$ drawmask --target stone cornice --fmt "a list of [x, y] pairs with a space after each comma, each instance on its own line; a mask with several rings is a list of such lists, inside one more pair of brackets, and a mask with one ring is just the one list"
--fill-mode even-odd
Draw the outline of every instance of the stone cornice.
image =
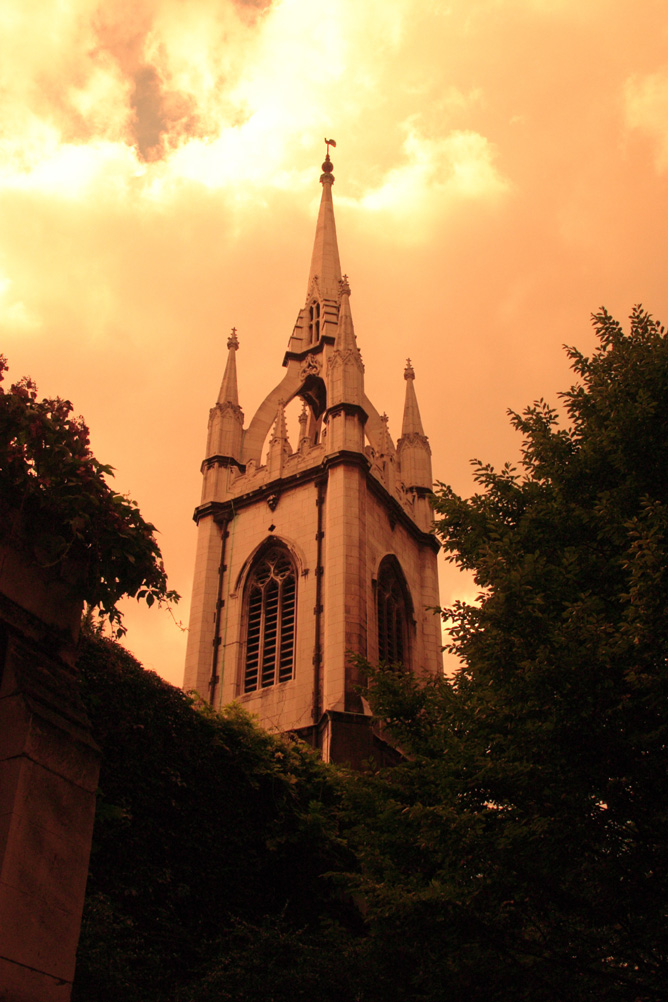
[[[400, 522], [415, 539], [430, 547], [436, 554], [442, 546], [434, 534], [420, 529], [395, 497], [392, 496], [378, 479], [369, 473], [367, 480], [370, 491], [376, 495], [388, 507], [390, 514], [396, 518], [397, 522]], [[409, 488], [411, 492], [417, 493], [423, 489]], [[426, 490], [427, 495], [431, 494], [431, 490]]]
[[[278, 477], [239, 496], [222, 501], [211, 501], [197, 507], [193, 516], [195, 523], [206, 517], [213, 517], [216, 522], [227, 521], [239, 510], [261, 501], [269, 504], [270, 500], [283, 494], [309, 482], [315, 483], [328, 475], [330, 469], [341, 466], [355, 466], [365, 474], [368, 488], [387, 508], [389, 517], [397, 522], [417, 541], [437, 552], [441, 545], [433, 534], [420, 529], [398, 500], [392, 496], [370, 471], [370, 463], [366, 455], [352, 450], [341, 450], [324, 457], [322, 463], [283, 478]], [[410, 490], [420, 496], [429, 496], [432, 490], [424, 488], [414, 488]]]
[[334, 345], [335, 341], [335, 337], [323, 333], [317, 343], [298, 352], [287, 350], [284, 356], [282, 365], [286, 367], [289, 361], [303, 361], [310, 355], [315, 355], [321, 353], [324, 349], [325, 345]]
[[217, 454], [204, 459], [201, 465], [201, 471], [203, 474], [205, 470], [210, 469], [216, 466], [226, 467], [233, 466], [237, 467], [241, 473], [245, 473], [246, 465], [233, 457]]
[[431, 455], [431, 450], [427, 436], [424, 435], [417, 432], [408, 432], [399, 438], [396, 445], [397, 451], [400, 451], [402, 447], [417, 446], [423, 449]]
[[227, 401], [219, 402], [210, 409], [210, 419], [216, 412], [223, 414], [230, 412], [239, 422], [243, 426], [244, 416], [242, 408], [238, 405], [226, 400]]
[[334, 416], [338, 413], [342, 412], [352, 416], [357, 416], [364, 425], [368, 419], [368, 414], [361, 405], [348, 402], [342, 401], [327, 408], [324, 416], [326, 421], [330, 416]]
[[232, 517], [235, 512], [261, 501], [269, 502], [271, 498], [278, 496], [279, 500], [281, 495], [300, 486], [305, 483], [314, 482], [323, 474], [322, 463], [286, 477], [278, 477], [254, 488], [243, 494], [223, 501], [210, 501], [197, 507], [193, 515], [193, 519], [197, 524], [202, 518], [211, 517], [218, 522], [227, 520]]

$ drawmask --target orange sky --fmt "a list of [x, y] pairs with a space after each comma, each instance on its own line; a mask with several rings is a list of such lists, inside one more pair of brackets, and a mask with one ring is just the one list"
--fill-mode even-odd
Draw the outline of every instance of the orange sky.
[[[405, 357], [411, 355], [425, 430], [432, 440], [434, 475], [466, 493], [472, 489], [470, 457], [499, 464], [519, 453], [504, 412], [566, 387], [570, 377], [561, 344], [593, 345], [588, 315], [602, 304], [623, 319], [637, 301], [668, 322], [665, 251], [668, 222], [668, 12], [664, 0], [282, 0], [269, 4], [238, 0], [6, 0], [0, 13], [3, 58], [0, 73], [0, 350], [8, 356], [11, 376], [32, 375], [42, 394], [68, 397], [90, 425], [95, 455], [116, 467], [116, 488], [131, 494], [158, 529], [171, 584], [185, 596], [176, 613], [186, 623], [196, 535], [191, 512], [198, 501], [208, 408], [216, 401], [231, 325], [239, 328], [239, 389], [246, 420], [280, 377], [282, 356], [305, 293], [317, 209], [324, 134], [336, 137], [334, 196], [342, 266], [351, 278], [354, 325], [366, 365], [366, 390], [378, 409], [388, 411], [392, 436], [400, 432]], [[167, 613], [128, 604], [128, 645], [144, 663], [179, 684], [186, 641]], [[444, 567], [442, 601], [471, 588]]]

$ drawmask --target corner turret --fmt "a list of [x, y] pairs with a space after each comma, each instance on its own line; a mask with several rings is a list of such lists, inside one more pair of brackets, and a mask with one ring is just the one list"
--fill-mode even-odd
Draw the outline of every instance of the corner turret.
[[202, 499], [208, 499], [219, 487], [217, 470], [232, 466], [242, 470], [242, 453], [244, 414], [239, 404], [237, 382], [236, 355], [239, 345], [236, 328], [233, 328], [227, 342], [228, 354], [223, 378], [216, 405], [210, 409], [205, 459], [202, 468], [204, 479]]
[[327, 441], [328, 454], [343, 449], [363, 452], [365, 439], [364, 428], [368, 415], [363, 406], [364, 398], [364, 366], [356, 340], [350, 306], [350, 286], [345, 275], [339, 282], [340, 301], [337, 333], [334, 348], [327, 361], [327, 411], [325, 417], [328, 432]]
[[427, 496], [431, 493], [433, 485], [431, 461], [431, 451], [428, 439], [424, 433], [414, 387], [415, 373], [410, 359], [407, 359], [404, 375], [406, 382], [406, 390], [401, 438], [397, 441], [397, 451], [402, 481], [406, 489], [410, 491], [416, 496], [415, 505], [417, 519], [424, 529], [429, 528], [432, 518]]
[[268, 451], [267, 463], [270, 476], [281, 476], [286, 459], [292, 454], [292, 448], [289, 441], [286, 423], [284, 402], [281, 398], [278, 402], [278, 407], [273, 432]]

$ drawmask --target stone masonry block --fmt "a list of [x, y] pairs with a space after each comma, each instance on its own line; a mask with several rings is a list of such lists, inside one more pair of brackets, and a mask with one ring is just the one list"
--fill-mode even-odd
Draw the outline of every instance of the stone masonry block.
[[0, 1002], [69, 1002], [71, 991], [71, 983], [67, 980], [51, 976], [42, 972], [16, 965], [0, 957]]

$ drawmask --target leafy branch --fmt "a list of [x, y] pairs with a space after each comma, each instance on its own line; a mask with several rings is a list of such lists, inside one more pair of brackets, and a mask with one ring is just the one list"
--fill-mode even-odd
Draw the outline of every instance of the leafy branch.
[[[25, 377], [6, 389], [0, 385], [0, 535], [38, 567], [64, 570], [76, 566], [76, 592], [93, 607], [98, 607], [118, 638], [126, 632], [117, 603], [126, 594], [149, 604], [179, 601], [178, 593], [167, 588], [167, 579], [153, 525], [143, 519], [135, 501], [112, 490], [105, 479], [113, 476], [113, 467], [100, 463], [91, 452], [88, 428], [81, 417], [73, 416], [71, 402], [59, 398], [38, 400], [36, 383]], [[0, 354], [0, 384], [4, 381], [7, 359]]]

